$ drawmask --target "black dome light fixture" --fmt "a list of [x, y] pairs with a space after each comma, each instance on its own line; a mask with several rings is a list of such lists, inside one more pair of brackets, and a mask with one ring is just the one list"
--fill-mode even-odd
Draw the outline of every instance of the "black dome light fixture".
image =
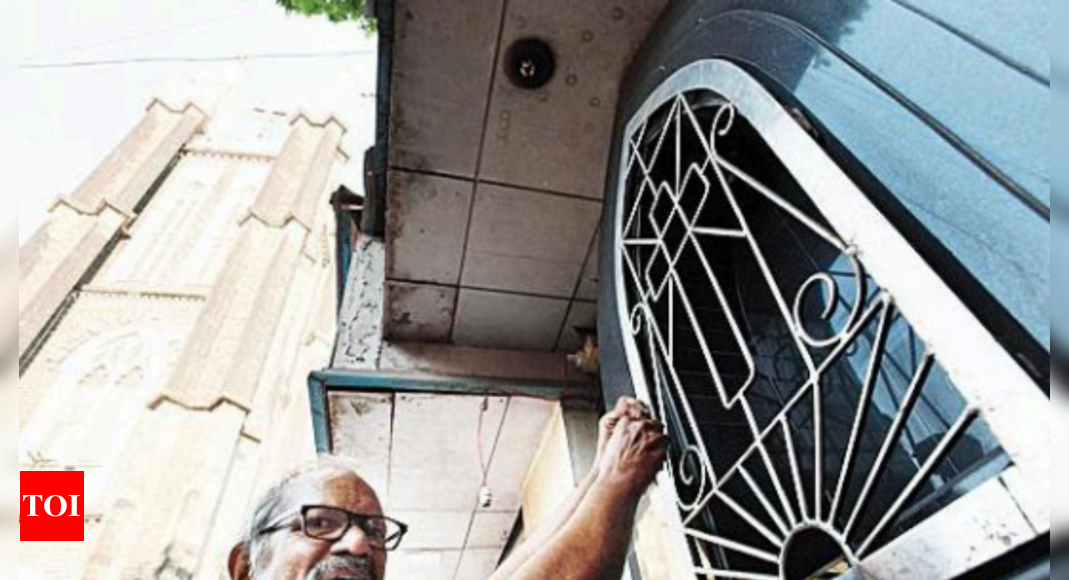
[[508, 50], [505, 56], [505, 72], [510, 80], [516, 87], [527, 90], [537, 90], [548, 84], [552, 79], [556, 71], [555, 56], [547, 43], [539, 39], [530, 38], [516, 41]]

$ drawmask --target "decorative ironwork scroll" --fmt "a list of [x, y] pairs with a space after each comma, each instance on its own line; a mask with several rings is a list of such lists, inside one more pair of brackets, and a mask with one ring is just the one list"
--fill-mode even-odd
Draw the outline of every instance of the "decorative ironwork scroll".
[[674, 444], [669, 462], [697, 578], [753, 580], [804, 580], [837, 576], [1007, 467], [1009, 461], [975, 409], [968, 405], [938, 361], [896, 307], [894, 299], [866, 274], [863, 255], [835, 232], [768, 145], [731, 103], [706, 90], [683, 93], [652, 114], [629, 139], [620, 254], [632, 341], [657, 415], [669, 426]]

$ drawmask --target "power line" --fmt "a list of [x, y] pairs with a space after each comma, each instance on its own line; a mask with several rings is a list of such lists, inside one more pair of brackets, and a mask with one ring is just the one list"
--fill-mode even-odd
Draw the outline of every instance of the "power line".
[[214, 18], [145, 31], [140, 33], [68, 47], [51, 52], [38, 54], [25, 58], [24, 60], [34, 61], [66, 55], [71, 53], [100, 48], [131, 41], [152, 38], [167, 35], [196, 31], [217, 23], [237, 18], [243, 15], [243, 11], [235, 11]]
[[311, 53], [274, 53], [209, 57], [143, 57], [109, 60], [83, 61], [51, 63], [19, 63], [19, 70], [39, 70], [81, 68], [126, 65], [169, 63], [213, 63], [247, 61], [274, 60], [304, 60], [334, 58], [376, 54], [376, 50], [353, 50], [346, 51]]

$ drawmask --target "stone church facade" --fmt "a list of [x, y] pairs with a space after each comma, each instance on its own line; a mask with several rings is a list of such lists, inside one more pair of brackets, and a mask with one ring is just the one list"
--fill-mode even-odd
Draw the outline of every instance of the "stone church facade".
[[194, 105], [176, 107], [156, 100], [149, 106], [143, 119], [77, 191], [56, 201], [48, 221], [20, 251], [19, 320], [19, 413], [21, 470], [73, 470], [86, 472], [86, 543], [19, 545], [21, 577], [36, 580], [215, 580], [221, 577], [228, 549], [238, 537], [252, 498], [275, 478], [314, 454], [306, 381], [309, 370], [327, 365], [334, 339], [335, 313], [334, 214], [328, 202], [348, 158], [340, 146], [346, 129], [336, 120], [260, 110], [228, 111], [211, 116]]

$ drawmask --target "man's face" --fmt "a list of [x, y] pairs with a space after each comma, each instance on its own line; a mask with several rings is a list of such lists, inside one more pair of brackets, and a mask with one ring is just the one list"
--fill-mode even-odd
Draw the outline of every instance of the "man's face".
[[[294, 525], [267, 537], [261, 563], [254, 562], [251, 580], [383, 580], [386, 563], [386, 552], [373, 548], [368, 538], [354, 525], [341, 540], [333, 543], [307, 537], [300, 531], [299, 518], [295, 516]], [[302, 507], [310, 505], [336, 507], [361, 515], [382, 516], [382, 508], [374, 491], [364, 482], [354, 475], [336, 476], [323, 482], [309, 481], [292, 490], [282, 514], [298, 513]]]

